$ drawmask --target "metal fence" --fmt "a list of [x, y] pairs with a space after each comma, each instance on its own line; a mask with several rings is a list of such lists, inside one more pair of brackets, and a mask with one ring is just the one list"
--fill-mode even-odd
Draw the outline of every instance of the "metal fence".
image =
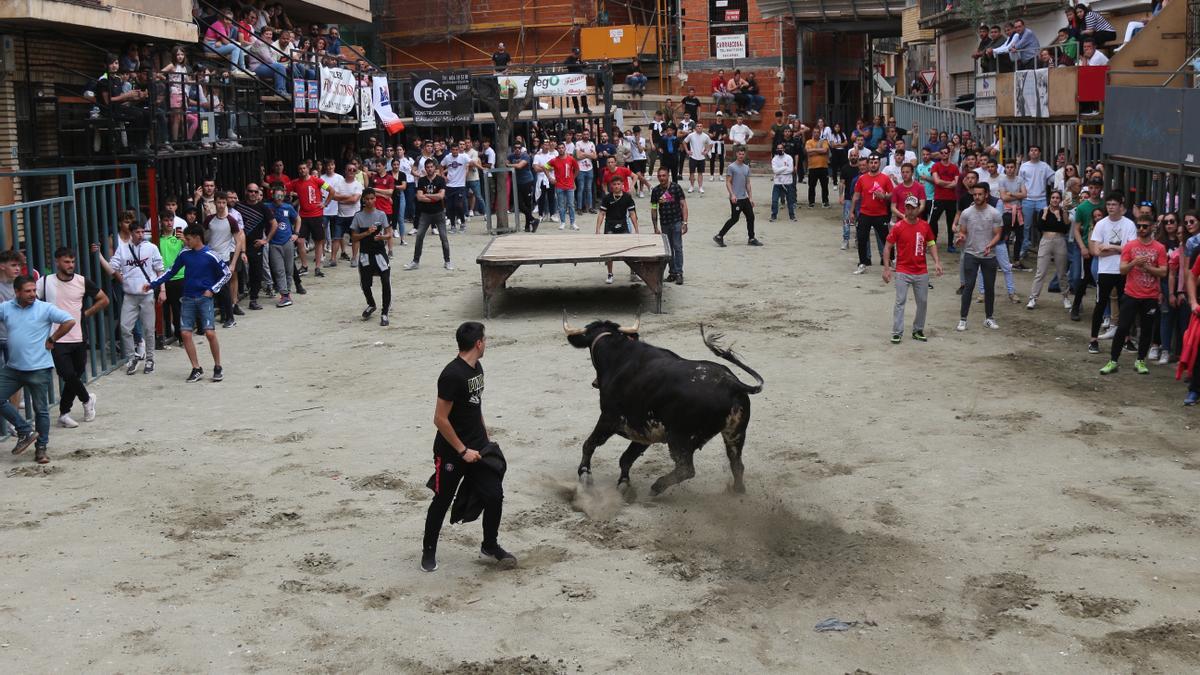
[[[102, 272], [98, 256], [111, 254], [111, 247], [117, 239], [118, 223], [121, 212], [128, 209], [139, 210], [139, 190], [136, 165], [114, 165], [53, 169], [0, 171], [0, 179], [19, 181], [23, 192], [52, 195], [41, 199], [0, 205], [0, 250], [14, 249], [23, 252], [29, 272], [46, 275], [55, 273], [54, 251], [61, 246], [76, 251], [77, 271], [100, 286], [112, 301], [106, 309], [83, 320], [83, 330], [89, 347], [89, 366], [86, 373], [87, 380], [109, 372], [119, 366], [119, 292], [114, 292], [114, 284]], [[146, 327], [146, 339], [153, 339], [154, 326]], [[94, 254], [90, 248], [93, 243], [99, 244], [100, 251]], [[51, 388], [51, 402], [55, 400], [58, 388]]]
[[966, 130], [977, 132], [978, 126], [973, 112], [955, 109], [951, 107], [953, 103], [947, 102], [946, 108], [933, 103], [924, 103], [897, 96], [894, 100], [896, 122], [899, 127], [911, 130], [918, 127], [922, 135], [933, 129], [954, 134]]
[[1182, 169], [1177, 166], [1169, 167], [1157, 167], [1130, 161], [1111, 159], [1105, 162], [1107, 189], [1123, 190], [1129, 203], [1151, 201], [1159, 212], [1171, 211], [1184, 212], [1200, 209], [1200, 171], [1192, 168]]

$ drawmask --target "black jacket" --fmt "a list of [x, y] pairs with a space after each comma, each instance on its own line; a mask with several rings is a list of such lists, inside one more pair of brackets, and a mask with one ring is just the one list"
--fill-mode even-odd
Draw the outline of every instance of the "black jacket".
[[[451, 507], [450, 520], [452, 524], [475, 521], [481, 514], [484, 508], [484, 495], [480, 493], [480, 488], [498, 490], [507, 468], [506, 460], [498, 444], [491, 442], [480, 449], [481, 459], [473, 465], [463, 464], [471, 467], [461, 481]], [[434, 477], [431, 477], [428, 487], [433, 490]], [[487, 475], [480, 475], [485, 471]]]

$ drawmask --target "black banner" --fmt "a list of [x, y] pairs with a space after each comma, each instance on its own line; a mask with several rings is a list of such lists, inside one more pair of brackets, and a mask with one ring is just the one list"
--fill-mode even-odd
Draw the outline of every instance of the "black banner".
[[413, 122], [418, 125], [431, 126], [440, 126], [469, 123], [473, 122], [473, 101], [470, 85], [470, 76], [467, 70], [442, 73], [411, 74]]

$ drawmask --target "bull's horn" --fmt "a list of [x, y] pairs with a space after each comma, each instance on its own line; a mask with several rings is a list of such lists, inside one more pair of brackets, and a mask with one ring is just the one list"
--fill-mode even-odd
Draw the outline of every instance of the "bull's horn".
[[563, 321], [562, 319], [564, 333], [569, 337], [583, 334], [585, 329], [578, 329], [570, 326], [567, 320], [567, 315], [565, 309], [563, 311]]
[[636, 334], [639, 332], [640, 324], [640, 313], [635, 320], [635, 324], [631, 327], [627, 327], [623, 326], [619, 327], [620, 332], [624, 334]]

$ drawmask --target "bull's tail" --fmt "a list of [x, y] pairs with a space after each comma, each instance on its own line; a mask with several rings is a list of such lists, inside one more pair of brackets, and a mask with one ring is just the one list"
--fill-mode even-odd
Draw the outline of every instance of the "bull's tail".
[[761, 375], [744, 363], [736, 353], [732, 350], [732, 346], [724, 347], [719, 344], [724, 335], [717, 333], [710, 336], [705, 334], [705, 327], [701, 323], [700, 330], [704, 344], [717, 356], [731, 362], [749, 374], [756, 380], [757, 384], [750, 386], [738, 380], [742, 388], [749, 394], [756, 394], [762, 391], [764, 384], [764, 380]]

